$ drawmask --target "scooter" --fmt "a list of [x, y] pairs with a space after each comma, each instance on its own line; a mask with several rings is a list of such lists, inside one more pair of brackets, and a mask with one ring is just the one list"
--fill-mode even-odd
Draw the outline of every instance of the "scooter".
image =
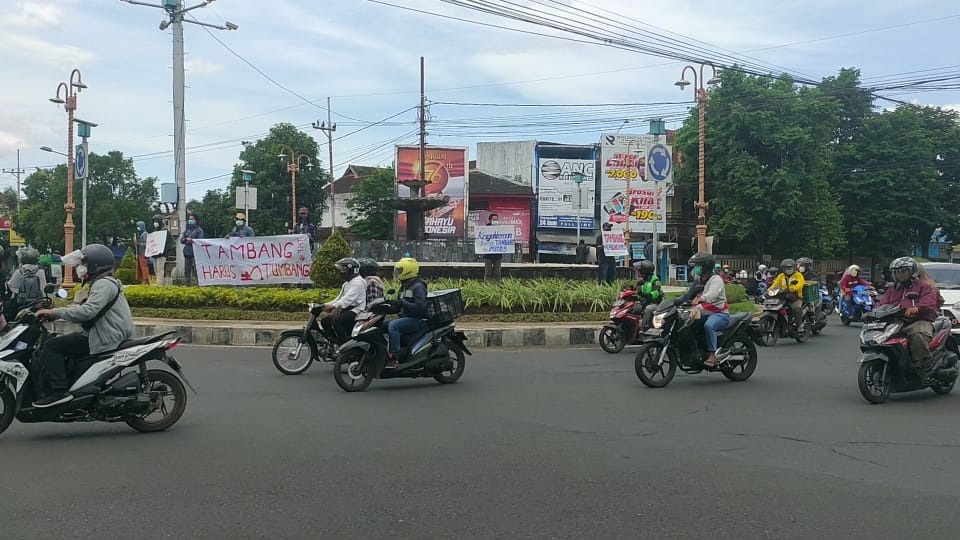
[[855, 285], [852, 290], [852, 300], [849, 304], [841, 299], [839, 303], [840, 309], [840, 316], [842, 324], [847, 326], [852, 322], [861, 322], [864, 315], [872, 311], [876, 303], [877, 294], [875, 290], [863, 285]]
[[790, 310], [787, 304], [788, 291], [779, 287], [774, 287], [767, 290], [763, 305], [763, 313], [755, 324], [756, 335], [759, 336], [760, 343], [766, 346], [774, 347], [780, 338], [793, 337], [799, 344], [807, 341], [812, 333], [814, 323], [812, 311], [809, 305], [805, 304], [801, 312], [801, 319], [797, 325], [791, 321]]
[[299, 375], [305, 373], [314, 361], [334, 362], [337, 345], [330, 336], [326, 336], [318, 323], [318, 318], [322, 314], [323, 304], [310, 303], [306, 306], [310, 316], [303, 329], [282, 331], [273, 347], [272, 354], [273, 363], [280, 372], [286, 375]]
[[[607, 353], [614, 354], [621, 352], [627, 344], [635, 345], [639, 343], [640, 334], [639, 330], [642, 322], [642, 308], [646, 306], [638, 301], [638, 293], [633, 287], [627, 287], [620, 295], [611, 308], [610, 313], [611, 322], [605, 325], [598, 334], [598, 341], [602, 349]], [[637, 307], [641, 308], [639, 313], [633, 312]]]

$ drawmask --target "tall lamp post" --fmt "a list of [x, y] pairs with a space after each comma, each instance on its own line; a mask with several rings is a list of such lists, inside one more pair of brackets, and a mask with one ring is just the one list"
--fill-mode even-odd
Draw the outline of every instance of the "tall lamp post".
[[[66, 216], [64, 227], [64, 254], [73, 252], [73, 238], [75, 227], [73, 219], [73, 212], [75, 207], [73, 195], [74, 179], [73, 147], [74, 131], [74, 115], [77, 108], [77, 96], [81, 90], [88, 88], [82, 81], [82, 77], [78, 68], [71, 71], [69, 82], [62, 82], [57, 86], [56, 95], [50, 101], [57, 104], [62, 104], [68, 115], [67, 182], [66, 201], [64, 205]], [[65, 265], [64, 270], [63, 285], [68, 288], [73, 286], [72, 266]]]
[[314, 166], [310, 157], [305, 154], [297, 154], [291, 147], [284, 147], [278, 155], [279, 159], [287, 164], [287, 170], [291, 175], [291, 188], [292, 214], [291, 227], [295, 226], [297, 219], [296, 177], [300, 169], [301, 162], [306, 158], [306, 167], [311, 170]]
[[[685, 66], [681, 73], [681, 79], [674, 84], [682, 90], [691, 83], [685, 79], [685, 75], [688, 70], [692, 73], [694, 96], [698, 104], [699, 124], [699, 192], [698, 201], [694, 204], [698, 211], [698, 223], [696, 228], [698, 252], [707, 252], [706, 239], [707, 235], [706, 212], [708, 205], [705, 196], [705, 110], [708, 100], [708, 90], [714, 85], [719, 83], [716, 67], [709, 63], [699, 65], [699, 71], [691, 65]], [[710, 67], [712, 76], [704, 83], [704, 67]]]

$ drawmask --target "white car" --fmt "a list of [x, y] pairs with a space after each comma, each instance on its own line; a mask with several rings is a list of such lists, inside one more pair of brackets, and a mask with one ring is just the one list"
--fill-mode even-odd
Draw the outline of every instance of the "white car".
[[945, 301], [942, 311], [943, 315], [949, 318], [953, 325], [952, 333], [960, 336], [960, 264], [932, 262], [934, 263], [920, 263], [923, 267], [932, 277]]

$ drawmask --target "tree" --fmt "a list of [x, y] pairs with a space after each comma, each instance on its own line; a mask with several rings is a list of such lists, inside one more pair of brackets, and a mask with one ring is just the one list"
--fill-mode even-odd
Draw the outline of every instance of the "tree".
[[[105, 155], [89, 153], [88, 204], [88, 242], [108, 243], [113, 236], [128, 238], [135, 234], [135, 220], [148, 220], [153, 213], [150, 206], [156, 199], [156, 178], [138, 178], [132, 160], [124, 158], [120, 151], [112, 151]], [[14, 229], [35, 246], [58, 248], [63, 248], [63, 227], [65, 219], [66, 183], [66, 165], [60, 165], [51, 170], [40, 170], [26, 178], [23, 185], [25, 198], [21, 203], [21, 212], [14, 217]], [[75, 247], [79, 247], [82, 229], [82, 180], [75, 180], [74, 199]]]
[[335, 269], [335, 262], [341, 258], [353, 256], [352, 249], [343, 237], [339, 230], [335, 230], [317, 251], [313, 261], [310, 273], [312, 280], [317, 287], [332, 288], [339, 286], [342, 282], [341, 273]]
[[[205, 237], [210, 238], [221, 238], [227, 235], [233, 226], [235, 211], [235, 196], [229, 189], [208, 190], [201, 201], [191, 200], [188, 204], [188, 212], [196, 214]], [[259, 212], [255, 211], [251, 213], [251, 219], [259, 219]]]
[[394, 169], [390, 168], [378, 168], [372, 174], [361, 179], [351, 190], [353, 195], [346, 205], [351, 213], [347, 218], [351, 234], [357, 238], [370, 239], [392, 239], [394, 231], [394, 221], [395, 213], [384, 205], [385, 200], [396, 198], [396, 183]]

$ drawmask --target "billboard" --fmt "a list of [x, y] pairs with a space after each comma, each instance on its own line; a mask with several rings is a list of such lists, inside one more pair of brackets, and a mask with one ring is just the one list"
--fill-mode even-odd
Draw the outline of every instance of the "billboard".
[[[580, 203], [580, 229], [595, 229], [594, 209], [595, 191], [595, 159], [540, 158], [537, 165], [538, 185], [538, 227], [573, 229], [577, 229], [578, 205]], [[575, 181], [577, 174], [582, 174], [585, 179], [579, 186]]]
[[[654, 135], [604, 134], [601, 138], [601, 177], [600, 184], [601, 210], [600, 214], [602, 223], [612, 223], [616, 229], [624, 229], [629, 218], [631, 232], [653, 233], [655, 219], [657, 224], [657, 230], [663, 232], [666, 226], [666, 199], [670, 182], [654, 182], [648, 175], [647, 158], [648, 150], [655, 147], [669, 149]], [[663, 164], [658, 163], [657, 173], [664, 171]], [[662, 151], [656, 157], [661, 158]]]
[[510, 209], [496, 210], [470, 211], [468, 215], [468, 238], [476, 238], [476, 226], [510, 225], [514, 227], [514, 237], [516, 242], [520, 244], [524, 254], [529, 253], [530, 223], [530, 214], [529, 210]]
[[[429, 146], [425, 150], [424, 178], [430, 182], [424, 188], [424, 195], [429, 198], [448, 198], [447, 204], [425, 213], [424, 232], [428, 238], [465, 238], [466, 230], [467, 187], [466, 182], [468, 159], [466, 148], [445, 148]], [[411, 190], [401, 183], [405, 181], [414, 180], [420, 178], [420, 148], [416, 146], [396, 146], [397, 193], [399, 198], [411, 198]], [[398, 215], [398, 234], [406, 234], [406, 212], [400, 211]]]

